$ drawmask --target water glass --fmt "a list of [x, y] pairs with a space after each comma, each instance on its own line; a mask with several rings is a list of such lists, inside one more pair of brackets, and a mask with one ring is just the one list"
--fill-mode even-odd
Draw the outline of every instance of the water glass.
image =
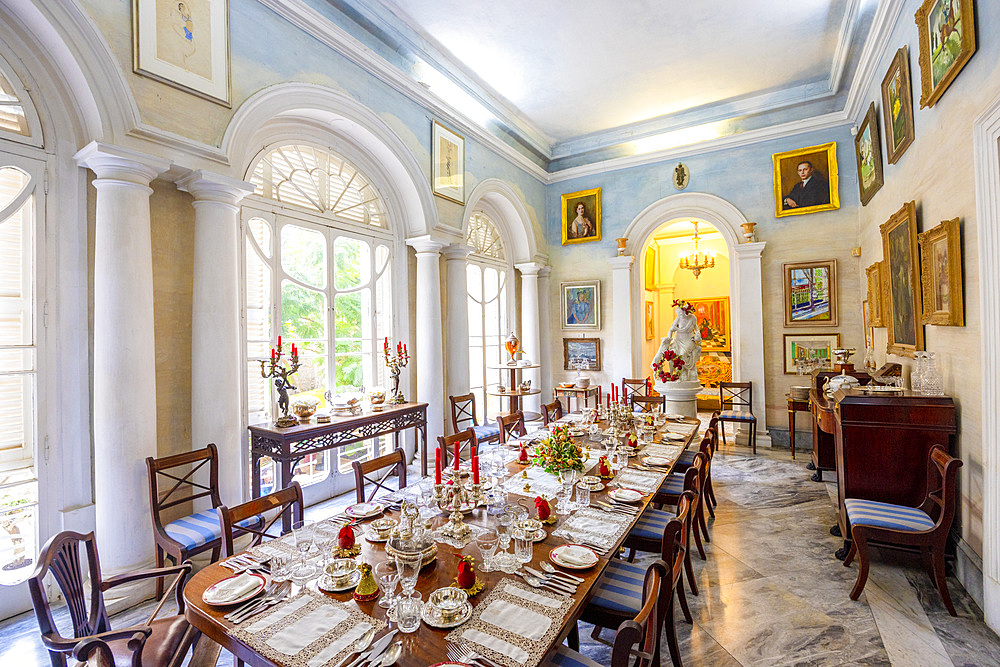
[[504, 512], [497, 517], [497, 527], [496, 531], [498, 535], [501, 549], [505, 551], [509, 548], [511, 536], [511, 527], [514, 522], [514, 518], [511, 514]]
[[409, 595], [413, 593], [422, 563], [422, 554], [408, 554], [398, 553], [395, 558], [399, 573], [401, 585], [405, 594]]
[[416, 593], [411, 596], [406, 596], [402, 597], [397, 601], [396, 608], [396, 619], [399, 631], [403, 633], [413, 633], [419, 628], [421, 621], [421, 615], [422, 603], [420, 594]]
[[589, 437], [591, 441], [600, 441], [601, 437], [600, 426], [596, 423], [592, 423], [589, 427]]
[[272, 556], [270, 565], [272, 581], [280, 582], [289, 580], [291, 574], [292, 564], [292, 558], [285, 556]]
[[532, 561], [533, 539], [534, 535], [527, 535], [523, 529], [518, 528], [514, 530], [515, 557], [518, 563], [528, 563]]
[[481, 572], [489, 572], [493, 571], [493, 556], [497, 549], [499, 541], [499, 537], [496, 531], [490, 530], [476, 537], [476, 543], [482, 559]]
[[624, 469], [628, 463], [628, 451], [626, 447], [620, 446], [615, 449], [615, 468], [618, 470]]
[[579, 507], [588, 507], [590, 504], [590, 498], [591, 492], [590, 487], [582, 482], [579, 482], [576, 487], [576, 505]]
[[311, 550], [314, 542], [315, 536], [313, 528], [315, 522], [308, 520], [297, 521], [292, 524], [293, 540], [295, 546], [300, 555], [300, 563], [291, 573], [292, 582], [304, 582], [315, 573], [315, 567], [308, 563], [306, 554]]
[[388, 609], [392, 607], [395, 602], [395, 590], [399, 580], [399, 571], [395, 561], [388, 560], [376, 564], [373, 570], [375, 576], [376, 582], [383, 594], [382, 599], [378, 603], [380, 607]]

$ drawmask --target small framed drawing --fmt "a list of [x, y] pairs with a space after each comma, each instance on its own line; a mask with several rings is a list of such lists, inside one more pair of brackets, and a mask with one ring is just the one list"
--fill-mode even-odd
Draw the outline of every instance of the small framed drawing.
[[162, 0], [132, 0], [133, 36], [133, 69], [135, 73], [146, 76], [228, 107], [231, 103], [229, 30], [229, 13], [228, 0], [196, 0], [184, 2], [166, 2]]
[[836, 155], [836, 142], [831, 142], [826, 144], [773, 154], [773, 181], [776, 217], [804, 214], [835, 209], [839, 209], [838, 170]]
[[654, 306], [652, 301], [645, 301], [645, 340], [652, 340], [655, 335]]
[[432, 190], [435, 195], [459, 204], [464, 204], [465, 187], [464, 174], [464, 138], [438, 122], [433, 120], [432, 127]]
[[895, 164], [914, 140], [914, 124], [908, 54], [907, 47], [903, 46], [897, 52], [881, 84], [883, 121], [886, 140], [886, 156], [888, 164]]
[[868, 324], [872, 327], [885, 327], [884, 309], [882, 297], [883, 280], [882, 279], [882, 268], [883, 262], [879, 261], [872, 264], [866, 269], [867, 283], [867, 302], [869, 305], [869, 317]]
[[828, 325], [833, 326], [838, 324], [836, 260], [825, 260], [821, 261], [788, 263], [783, 264], [784, 290], [785, 327]]
[[919, 61], [921, 80], [920, 108], [933, 106], [944, 93], [976, 51], [975, 20], [975, 0], [925, 0], [914, 15], [918, 27]]
[[964, 326], [964, 314], [961, 245], [959, 218], [942, 222], [931, 230], [918, 234], [921, 263], [921, 277], [923, 304], [921, 321], [925, 324], [953, 326]]
[[596, 330], [600, 329], [600, 280], [579, 282], [561, 283], [562, 303], [562, 328], [567, 329], [581, 329]]
[[587, 190], [561, 195], [562, 213], [562, 245], [595, 241], [599, 241], [601, 237], [601, 188]]
[[888, 331], [887, 353], [912, 357], [915, 351], [924, 349], [923, 327], [920, 321], [922, 299], [918, 255], [917, 224], [915, 202], [911, 200], [880, 226], [885, 267], [882, 274], [886, 283], [883, 287], [883, 312], [886, 319]]
[[564, 370], [575, 370], [581, 361], [586, 364], [581, 370], [601, 371], [601, 357], [600, 338], [563, 338], [564, 358]]
[[872, 102], [864, 119], [855, 137], [855, 144], [859, 191], [862, 205], [866, 205], [874, 195], [883, 185], [883, 170], [878, 123], [878, 117], [874, 102]]
[[827, 334], [819, 333], [809, 334], [783, 334], [784, 358], [784, 374], [796, 374], [795, 359], [812, 360], [821, 360], [820, 370], [833, 370], [833, 350], [840, 347], [840, 334], [836, 333]]

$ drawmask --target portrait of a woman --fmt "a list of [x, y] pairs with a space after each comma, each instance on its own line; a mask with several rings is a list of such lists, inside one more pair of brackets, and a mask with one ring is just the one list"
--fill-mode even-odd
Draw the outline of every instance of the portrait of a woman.
[[594, 224], [587, 216], [586, 210], [586, 206], [583, 202], [579, 202], [576, 206], [576, 216], [569, 225], [568, 236], [572, 239], [579, 239], [589, 237], [594, 235], [596, 231]]
[[597, 241], [601, 239], [601, 215], [600, 188], [562, 195], [562, 230], [563, 244]]

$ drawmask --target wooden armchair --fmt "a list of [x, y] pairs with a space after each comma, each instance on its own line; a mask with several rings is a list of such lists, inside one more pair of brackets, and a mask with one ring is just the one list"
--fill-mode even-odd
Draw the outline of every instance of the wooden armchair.
[[[200, 636], [200, 632], [188, 623], [184, 616], [183, 590], [186, 577], [191, 571], [191, 563], [122, 574], [106, 579], [102, 578], [94, 533], [83, 534], [65, 531], [51, 537], [41, 550], [37, 566], [28, 582], [32, 603], [41, 633], [41, 640], [47, 650], [53, 667], [66, 667], [68, 654], [77, 660], [105, 665], [130, 665], [134, 667], [175, 667], [182, 663], [188, 650]], [[103, 594], [114, 587], [151, 578], [172, 577], [168, 592], [173, 591], [178, 609], [177, 615], [160, 619], [156, 618], [166, 598], [162, 598], [145, 624], [115, 631], [110, 627]], [[73, 638], [61, 637], [55, 623], [43, 583], [47, 574], [52, 575], [66, 602], [73, 628]], [[85, 547], [88, 568], [86, 584], [80, 557], [80, 546]]]
[[453, 435], [443, 436], [438, 436], [438, 440], [439, 446], [442, 451], [442, 467], [446, 469], [449, 465], [448, 458], [448, 452], [453, 451], [455, 443], [460, 443], [459, 450], [462, 451], [468, 448], [471, 452], [471, 448], [478, 447], [478, 442], [473, 428], [468, 428]]
[[[395, 472], [398, 479], [398, 489], [403, 489], [406, 485], [407, 470], [406, 465], [405, 452], [398, 447], [394, 451], [371, 460], [352, 462], [355, 478], [357, 503], [366, 502], [365, 493], [366, 482], [376, 485], [367, 500], [371, 500], [380, 488], [387, 491], [392, 492], [385, 484], [386, 480]], [[366, 475], [382, 470], [387, 471], [377, 480]]]
[[523, 411], [520, 410], [506, 415], [498, 415], [497, 422], [500, 432], [500, 440], [502, 444], [506, 444], [508, 439], [512, 436], [519, 437], [524, 437], [527, 433]]
[[562, 403], [557, 399], [549, 404], [543, 404], [542, 409], [543, 425], [547, 426], [552, 422], [556, 421], [562, 418], [564, 413], [563, 412]]
[[723, 444], [726, 445], [725, 432], [725, 422], [746, 423], [750, 424], [750, 443], [753, 453], [756, 454], [756, 440], [757, 420], [752, 411], [752, 382], [719, 382], [721, 410], [714, 412], [712, 418], [717, 418], [722, 437]]
[[474, 430], [478, 443], [500, 443], [500, 430], [495, 425], [489, 424], [479, 425], [477, 416], [475, 393], [469, 393], [461, 396], [449, 396], [449, 401], [451, 408], [451, 416], [453, 431], [456, 434], [470, 427]]
[[956, 509], [957, 499], [956, 475], [963, 462], [947, 454], [940, 445], [935, 445], [929, 452], [927, 470], [927, 496], [919, 507], [908, 507], [875, 501], [847, 498], [844, 503], [850, 525], [852, 544], [843, 564], [849, 568], [856, 554], [859, 559], [859, 574], [850, 595], [851, 600], [857, 600], [866, 585], [869, 567], [868, 541], [872, 540], [887, 543], [919, 547], [926, 567], [945, 606], [952, 616], [957, 616], [945, 579], [945, 548]]
[[[228, 558], [237, 552], [234, 546], [234, 537], [248, 532], [252, 536], [247, 548], [260, 544], [265, 538], [269, 539], [278, 536], [269, 532], [274, 524], [287, 512], [291, 512], [291, 522], [302, 521], [304, 504], [301, 485], [297, 482], [292, 482], [288, 487], [260, 497], [230, 508], [224, 505], [216, 509], [223, 532], [222, 537], [222, 558]], [[263, 525], [259, 527], [238, 528], [241, 523], [257, 516]], [[266, 514], [273, 511], [274, 515], [268, 520]]]
[[665, 406], [666, 400], [664, 396], [644, 396], [633, 393], [628, 399], [632, 410], [636, 412], [637, 406], [639, 411], [646, 413], [665, 412]]

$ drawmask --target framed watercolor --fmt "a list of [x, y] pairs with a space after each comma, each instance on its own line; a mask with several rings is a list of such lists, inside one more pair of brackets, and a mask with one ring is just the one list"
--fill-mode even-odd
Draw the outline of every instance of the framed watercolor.
[[920, 320], [922, 302], [918, 255], [918, 240], [915, 202], [910, 201], [880, 226], [884, 260], [883, 312], [885, 316], [888, 330], [887, 353], [912, 357], [914, 352], [924, 349], [923, 327]]
[[884, 183], [881, 149], [881, 141], [878, 126], [878, 117], [874, 102], [872, 102], [860, 127], [855, 137], [855, 147], [859, 189], [861, 204], [865, 206]]
[[836, 259], [819, 261], [788, 263], [782, 264], [784, 289], [784, 323], [786, 327], [838, 325], [838, 313]]
[[964, 313], [962, 267], [962, 255], [959, 218], [942, 222], [931, 230], [918, 234], [918, 242], [920, 250], [921, 280], [923, 303], [921, 321], [925, 324], [952, 326], [964, 326]]
[[562, 325], [564, 329], [577, 329], [600, 330], [600, 280], [595, 281], [573, 282], [567, 282], [561, 283], [562, 318]]
[[587, 190], [561, 195], [562, 213], [562, 245], [595, 241], [599, 241], [601, 237], [601, 188]]
[[869, 326], [874, 327], [885, 327], [884, 305], [882, 296], [883, 292], [883, 261], [872, 263], [866, 270], [867, 284], [867, 302], [869, 305]]
[[582, 370], [601, 371], [601, 355], [600, 338], [563, 338], [564, 370], [573, 370], [577, 369], [572, 365], [582, 359], [587, 365]]
[[903, 46], [898, 50], [883, 79], [881, 86], [883, 120], [886, 142], [886, 156], [888, 164], [895, 164], [914, 140], [914, 124], [908, 53], [907, 47]]
[[231, 108], [229, 25], [229, 11], [228, 0], [187, 0], [183, 2], [167, 2], [163, 0], [132, 0], [133, 36], [133, 69], [135, 73], [146, 76]]
[[706, 298], [686, 299], [694, 308], [693, 314], [696, 318], [702, 339], [702, 352], [731, 352], [730, 315], [730, 304], [729, 297], [719, 297], [717, 298]]
[[459, 204], [464, 204], [465, 187], [464, 172], [464, 138], [440, 123], [433, 121], [432, 126], [432, 191], [435, 195]]
[[833, 370], [833, 350], [840, 347], [840, 333], [825, 334], [821, 333], [811, 333], [809, 334], [783, 334], [784, 362], [784, 374], [793, 376], [796, 372], [794, 363], [796, 359], [820, 359], [826, 362], [825, 368], [821, 366], [820, 370]]
[[975, 22], [975, 0], [925, 0], [915, 14], [918, 31], [919, 54], [918, 59], [921, 77], [920, 108], [934, 106], [976, 51]]
[[825, 144], [773, 154], [773, 180], [776, 217], [805, 214], [839, 208], [838, 170], [836, 155], [836, 141]]
[[651, 340], [655, 337], [655, 332], [654, 305], [652, 301], [645, 301], [645, 308], [644, 312], [645, 316], [645, 340]]

